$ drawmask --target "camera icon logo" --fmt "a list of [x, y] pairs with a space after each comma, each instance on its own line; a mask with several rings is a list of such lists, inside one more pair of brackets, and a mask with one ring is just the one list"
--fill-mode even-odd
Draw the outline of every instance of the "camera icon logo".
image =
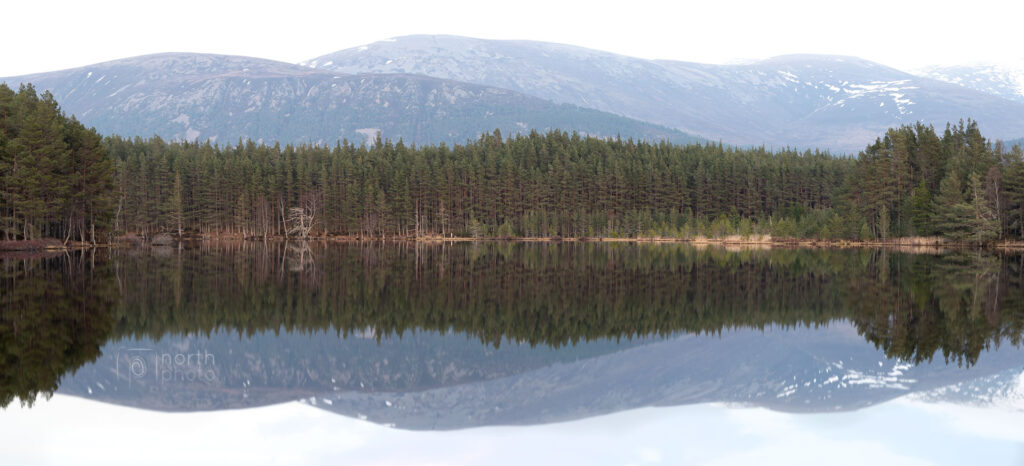
[[147, 359], [153, 355], [153, 350], [149, 348], [120, 348], [115, 355], [115, 376], [117, 380], [126, 380], [130, 390], [134, 383], [137, 383], [143, 380], [149, 371], [149, 364]]

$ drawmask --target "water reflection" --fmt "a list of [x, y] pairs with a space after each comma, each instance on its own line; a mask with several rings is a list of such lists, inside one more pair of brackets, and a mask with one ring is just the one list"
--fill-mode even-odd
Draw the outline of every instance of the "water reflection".
[[96, 255], [91, 254], [9, 257], [0, 261], [0, 310], [0, 406], [6, 406], [16, 398], [30, 404], [39, 394], [50, 394], [55, 390], [64, 375], [99, 357], [101, 347], [112, 335], [116, 302], [121, 295], [110, 262], [106, 260], [96, 261]]
[[717, 249], [698, 250], [680, 245], [517, 244], [397, 245], [269, 245], [241, 243], [209, 245], [181, 250], [166, 258], [140, 251], [113, 257], [125, 287], [115, 336], [150, 336], [230, 329], [246, 334], [269, 330], [305, 331], [332, 328], [344, 335], [369, 329], [377, 336], [399, 335], [411, 329], [465, 332], [495, 346], [510, 340], [557, 347], [583, 340], [669, 334], [676, 332], [712, 332], [738, 327], [813, 325], [844, 318], [853, 320], [864, 335], [894, 356], [921, 362], [937, 352], [970, 365], [984, 348], [1003, 339], [1018, 344], [1024, 319], [1021, 255], [999, 255], [974, 252], [940, 255], [914, 255], [872, 250], [771, 250], [728, 252]]
[[[53, 392], [63, 376], [61, 391], [122, 404], [168, 410], [224, 409], [303, 399], [333, 411], [416, 428], [446, 428], [499, 423], [531, 423], [574, 418], [640, 406], [715, 401], [749, 402], [784, 410], [856, 409], [909, 392], [1019, 367], [1024, 304], [1022, 255], [972, 252], [913, 254], [875, 250], [747, 250], [697, 249], [683, 245], [494, 243], [474, 244], [356, 244], [205, 243], [179, 248], [120, 250], [42, 258], [3, 258], [2, 403]], [[1014, 351], [990, 351], [1002, 345]]]

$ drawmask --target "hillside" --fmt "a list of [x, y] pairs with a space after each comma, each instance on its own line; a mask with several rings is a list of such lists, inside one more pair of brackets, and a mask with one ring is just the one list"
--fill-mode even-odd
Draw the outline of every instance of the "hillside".
[[917, 76], [854, 57], [801, 55], [785, 56], [743, 65], [717, 65], [640, 59], [567, 45], [526, 41], [494, 41], [451, 36], [405, 36], [336, 52], [302, 62], [309, 68], [349, 73], [410, 73], [503, 88], [557, 102], [573, 104], [664, 125], [712, 139], [741, 144], [830, 148], [837, 151], [856, 152], [888, 127], [922, 121], [940, 126], [969, 117], [979, 121], [983, 131], [997, 138], [1017, 137], [1024, 124], [1024, 104], [956, 85]]
[[19, 83], [33, 83], [39, 91], [50, 90], [68, 113], [105, 134], [150, 136], [158, 135], [166, 139], [236, 142], [239, 138], [268, 142], [333, 144], [340, 139], [365, 142], [380, 132], [383, 137], [413, 143], [463, 142], [499, 128], [505, 135], [533, 130], [544, 131], [555, 128], [606, 137], [620, 136], [653, 140], [668, 139], [682, 143], [696, 141], [694, 137], [670, 129], [572, 105], [558, 104], [508, 90], [435, 78], [402, 74], [357, 75], [317, 70], [275, 61], [233, 56], [171, 53], [130, 58], [62, 71], [0, 79], [16, 89]]
[[928, 67], [918, 70], [915, 74], [953, 84], [974, 90], [1020, 102], [1024, 102], [1024, 61], [1013, 65], [990, 65], [950, 66], [936, 66]]

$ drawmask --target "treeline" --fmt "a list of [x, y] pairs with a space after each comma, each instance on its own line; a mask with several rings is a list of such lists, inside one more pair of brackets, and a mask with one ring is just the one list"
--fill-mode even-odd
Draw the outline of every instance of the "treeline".
[[56, 238], [96, 242], [96, 228], [104, 229], [115, 213], [115, 202], [112, 164], [103, 145], [102, 138], [95, 130], [86, 128], [74, 118], [65, 116], [49, 91], [39, 96], [31, 85], [24, 85], [16, 92], [0, 82], [0, 240]]
[[[940, 139], [932, 128], [920, 124], [893, 129], [862, 152], [854, 169], [847, 178], [843, 203], [847, 217], [863, 219], [861, 235], [879, 238], [938, 234], [954, 240], [982, 243], [998, 239], [1024, 239], [1024, 164], [1020, 145], [1008, 151], [1002, 143], [989, 144], [979, 132], [976, 122], [970, 121], [955, 126], [948, 126]], [[854, 225], [845, 225], [845, 234], [849, 235]]]
[[664, 237], [679, 238], [768, 235], [775, 237], [872, 240], [898, 237], [940, 235], [953, 240], [978, 243], [1024, 238], [1024, 165], [1021, 148], [988, 143], [973, 120], [948, 126], [940, 137], [932, 127], [919, 124], [890, 130], [854, 159], [818, 152], [724, 147], [720, 144], [688, 145], [584, 137], [559, 131], [503, 137], [498, 131], [462, 145], [412, 146], [379, 139], [369, 146], [341, 142], [332, 147], [266, 145], [241, 141], [233, 145], [108, 137], [101, 148], [99, 135], [63, 115], [51, 96], [24, 85], [17, 93], [0, 86], [0, 190], [3, 239], [53, 237], [95, 240], [96, 227], [111, 234], [229, 235], [253, 238], [341, 235], [367, 237]]
[[[109, 139], [107, 143], [117, 168], [123, 207], [118, 227], [126, 231], [147, 234], [182, 229], [205, 233], [233, 233], [251, 237], [279, 236], [289, 230], [295, 208], [313, 220], [312, 235], [405, 236], [629, 236], [727, 233], [735, 229], [754, 232], [756, 222], [785, 216], [787, 212], [832, 209], [836, 190], [853, 161], [824, 154], [731, 149], [716, 145], [677, 145], [590, 138], [556, 131], [543, 135], [535, 133], [503, 139], [498, 131], [466, 145], [413, 147], [381, 140], [369, 147], [343, 143], [331, 148], [308, 146], [266, 146], [248, 142], [222, 148], [206, 143], [167, 143], [159, 139]], [[728, 227], [713, 222], [717, 218], [728, 219]]]
[[891, 130], [854, 159], [806, 151], [727, 148], [717, 144], [683, 146], [627, 140], [601, 140], [557, 131], [504, 138], [496, 131], [466, 145], [413, 147], [381, 140], [368, 147], [343, 142], [332, 148], [309, 146], [268, 146], [247, 142], [221, 148], [207, 143], [168, 143], [158, 139], [107, 139], [107, 146], [114, 159], [121, 196], [117, 229], [147, 235], [165, 231], [266, 237], [282, 235], [537, 237], [683, 237], [769, 234], [778, 237], [873, 240], [907, 236], [941, 235], [953, 240], [976, 242], [1024, 238], [1024, 164], [1021, 150], [987, 142], [972, 121], [948, 127], [940, 138], [930, 126], [914, 125]]

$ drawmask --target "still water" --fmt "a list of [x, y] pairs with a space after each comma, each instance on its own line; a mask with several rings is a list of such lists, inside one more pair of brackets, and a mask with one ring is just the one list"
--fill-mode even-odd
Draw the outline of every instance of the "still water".
[[105, 463], [140, 460], [150, 447], [161, 451], [146, 462], [219, 462], [250, 459], [256, 463], [478, 463], [727, 464], [773, 463], [1022, 464], [1024, 454], [1024, 254], [965, 251], [808, 250], [695, 248], [687, 245], [612, 243], [298, 244], [238, 242], [2, 258], [0, 410], [0, 462], [7, 464]]

